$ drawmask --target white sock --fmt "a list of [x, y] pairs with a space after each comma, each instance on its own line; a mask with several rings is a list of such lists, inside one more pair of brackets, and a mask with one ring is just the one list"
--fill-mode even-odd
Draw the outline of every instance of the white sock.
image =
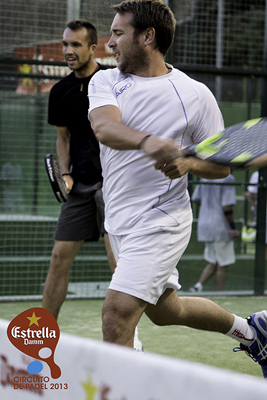
[[140, 341], [138, 337], [138, 328], [137, 325], [135, 329], [134, 340], [134, 348], [138, 348], [139, 346]]
[[225, 334], [228, 336], [232, 338], [237, 340], [239, 342], [248, 347], [254, 340], [256, 336], [256, 333], [254, 329], [248, 324], [247, 320], [238, 316], [234, 315], [234, 322], [232, 328]]

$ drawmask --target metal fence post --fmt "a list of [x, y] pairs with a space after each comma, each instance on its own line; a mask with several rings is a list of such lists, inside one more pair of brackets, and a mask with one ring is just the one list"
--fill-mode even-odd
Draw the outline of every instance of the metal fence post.
[[[266, 230], [266, 202], [267, 198], [266, 194], [267, 188], [266, 189], [267, 181], [267, 167], [259, 169], [259, 183], [257, 201], [257, 225], [256, 248], [255, 262], [254, 277], [254, 295], [264, 295], [265, 277], [265, 250], [266, 246], [265, 242]], [[265, 76], [263, 76], [262, 81], [261, 115], [263, 117], [267, 117], [267, 80]], [[264, 42], [263, 65], [263, 70], [267, 71], [267, 0], [266, 0], [265, 7], [265, 23]]]
[[254, 295], [264, 295], [265, 277], [265, 250], [266, 246], [265, 242], [266, 222], [266, 205], [267, 195], [266, 197], [267, 189], [267, 167], [259, 169], [259, 182], [257, 202], [257, 225], [256, 248], [255, 264], [254, 275]]

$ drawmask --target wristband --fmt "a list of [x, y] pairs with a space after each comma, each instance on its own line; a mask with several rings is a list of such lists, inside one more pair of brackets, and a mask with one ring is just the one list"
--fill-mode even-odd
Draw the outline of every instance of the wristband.
[[144, 143], [151, 135], [150, 134], [146, 136], [142, 138], [142, 139], [137, 146], [137, 149], [141, 149], [141, 148]]
[[235, 230], [236, 228], [236, 223], [234, 222], [230, 222], [229, 224], [232, 230]]
[[64, 173], [60, 175], [63, 175], [61, 176], [71, 175], [71, 173]]

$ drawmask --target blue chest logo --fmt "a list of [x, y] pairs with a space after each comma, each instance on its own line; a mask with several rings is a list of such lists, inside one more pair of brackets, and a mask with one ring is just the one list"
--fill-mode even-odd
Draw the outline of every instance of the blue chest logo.
[[132, 85], [131, 83], [127, 83], [127, 84], [123, 86], [117, 91], [116, 92], [116, 97], [117, 97], [121, 94], [126, 90], [132, 86]]

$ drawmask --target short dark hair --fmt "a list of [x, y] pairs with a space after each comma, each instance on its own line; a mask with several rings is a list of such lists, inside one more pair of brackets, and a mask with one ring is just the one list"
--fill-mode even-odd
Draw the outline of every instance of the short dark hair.
[[89, 46], [93, 45], [91, 44], [96, 44], [97, 46], [98, 37], [96, 28], [88, 21], [83, 19], [75, 19], [77, 20], [73, 20], [67, 23], [66, 27], [74, 31], [84, 28], [86, 29], [88, 34], [88, 38]]
[[164, 56], [171, 45], [173, 41], [175, 32], [176, 22], [175, 18], [170, 8], [161, 0], [126, 0], [119, 4], [111, 6], [118, 14], [131, 13], [133, 16], [131, 23], [135, 30], [135, 34], [137, 35], [151, 27], [155, 29], [156, 47]]

